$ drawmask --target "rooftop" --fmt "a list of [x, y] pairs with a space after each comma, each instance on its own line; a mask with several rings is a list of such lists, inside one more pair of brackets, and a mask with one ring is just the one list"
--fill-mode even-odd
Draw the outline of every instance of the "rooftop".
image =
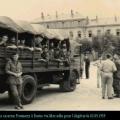
[[115, 15], [115, 17], [111, 17], [107, 18], [108, 17], [104, 18], [100, 18], [96, 17], [95, 19], [90, 19], [87, 26], [95, 26], [108, 25], [116, 25], [120, 24], [120, 17], [116, 17]]
[[38, 18], [33, 21], [34, 23], [43, 22], [57, 21], [70, 20], [77, 19], [81, 19], [86, 18], [84, 16], [77, 12], [73, 13], [75, 14], [68, 14], [62, 13], [60, 14], [56, 13], [56, 15], [51, 15], [47, 14], [46, 16], [40, 15], [42, 16]]

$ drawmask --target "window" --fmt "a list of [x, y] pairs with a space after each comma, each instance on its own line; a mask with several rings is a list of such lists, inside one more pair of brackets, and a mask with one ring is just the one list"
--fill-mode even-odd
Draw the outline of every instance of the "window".
[[62, 22], [62, 27], [64, 27], [65, 23], [66, 22]]
[[78, 37], [82, 38], [81, 37], [81, 31], [78, 31]]
[[109, 29], [105, 31], [107, 32], [105, 33], [110, 34], [111, 32], [111, 30]]
[[116, 31], [116, 35], [119, 36], [120, 36], [120, 29], [117, 29]]
[[101, 30], [97, 30], [97, 33], [101, 33]]
[[92, 31], [90, 31], [92, 30], [88, 31], [88, 37], [92, 37]]
[[101, 35], [101, 30], [97, 30], [97, 36]]
[[47, 27], [49, 30], [49, 25], [47, 23]]

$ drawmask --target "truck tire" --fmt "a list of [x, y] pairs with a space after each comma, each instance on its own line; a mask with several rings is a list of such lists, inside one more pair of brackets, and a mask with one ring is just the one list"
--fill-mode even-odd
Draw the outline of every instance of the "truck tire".
[[67, 80], [63, 81], [60, 85], [60, 89], [65, 92], [71, 92], [75, 90], [76, 88], [77, 75], [75, 71], [73, 71], [68, 75], [67, 76]]
[[28, 104], [32, 102], [36, 95], [37, 87], [37, 83], [35, 79], [33, 79], [35, 78], [29, 75], [25, 75], [24, 77], [23, 75], [23, 79], [22, 90], [21, 99], [23, 104]]

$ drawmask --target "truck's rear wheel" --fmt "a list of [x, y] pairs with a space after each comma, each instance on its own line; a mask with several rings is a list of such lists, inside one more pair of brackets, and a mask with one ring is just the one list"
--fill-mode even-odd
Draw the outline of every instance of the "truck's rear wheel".
[[24, 77], [23, 75], [23, 80], [22, 93], [21, 97], [23, 105], [24, 104], [28, 104], [32, 102], [36, 95], [37, 88], [37, 84], [35, 79], [31, 76], [29, 75], [25, 75]]
[[73, 71], [69, 74], [68, 74], [66, 78], [68, 79], [66, 80], [64, 80], [60, 85], [60, 89], [63, 91], [67, 92], [71, 92], [75, 90], [76, 88], [77, 75], [75, 71]]

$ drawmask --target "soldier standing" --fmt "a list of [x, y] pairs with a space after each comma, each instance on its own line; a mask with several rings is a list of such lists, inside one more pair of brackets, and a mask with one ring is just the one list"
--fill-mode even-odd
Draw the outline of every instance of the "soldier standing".
[[113, 99], [112, 92], [112, 90], [113, 86], [112, 88], [113, 82], [113, 74], [116, 70], [117, 71], [116, 65], [115, 65], [113, 61], [111, 61], [111, 57], [109, 54], [105, 56], [108, 58], [101, 64], [101, 69], [100, 67], [101, 72], [102, 86], [102, 98], [105, 99], [105, 95], [106, 87], [107, 85], [107, 91], [108, 99]]
[[8, 82], [11, 93], [13, 95], [15, 102], [14, 100], [16, 107], [15, 105], [15, 109], [20, 109], [20, 108], [22, 109], [23, 107], [21, 103], [21, 97], [22, 83], [22, 75], [21, 77], [22, 73], [22, 68], [21, 64], [18, 60], [19, 56], [16, 52], [15, 54], [13, 54], [11, 58], [6, 65], [6, 72], [8, 75]]
[[117, 70], [114, 74], [113, 84], [114, 94], [115, 92], [115, 97], [120, 97], [120, 59], [118, 55], [114, 55], [114, 61], [116, 65], [117, 69]]
[[90, 60], [87, 54], [85, 56], [84, 62], [85, 60], [85, 69], [86, 79], [89, 79], [89, 72], [90, 64]]

